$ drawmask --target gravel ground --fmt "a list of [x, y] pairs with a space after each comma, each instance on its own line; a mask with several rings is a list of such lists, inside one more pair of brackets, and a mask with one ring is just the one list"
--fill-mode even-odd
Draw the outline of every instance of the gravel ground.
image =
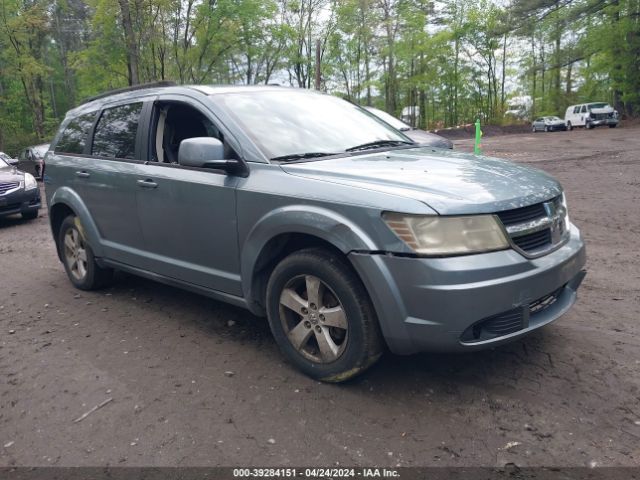
[[[280, 356], [265, 322], [241, 310], [200, 296], [123, 274], [111, 289], [88, 293], [72, 289], [56, 256], [44, 210], [36, 221], [0, 220], [0, 465], [271, 466], [331, 465], [430, 466], [493, 466], [514, 463], [520, 466], [600, 466], [640, 464], [640, 254], [638, 246], [640, 239], [640, 127], [557, 133], [496, 136], [484, 140], [485, 153], [540, 167], [559, 178], [566, 188], [571, 218], [583, 231], [588, 247], [588, 272], [575, 307], [559, 321], [518, 342], [490, 351], [459, 355], [427, 354], [404, 357], [387, 354], [373, 369], [347, 385], [323, 385], [294, 371]], [[108, 400], [113, 399], [80, 421], [73, 420]], [[471, 141], [456, 141], [456, 148], [471, 149]]]

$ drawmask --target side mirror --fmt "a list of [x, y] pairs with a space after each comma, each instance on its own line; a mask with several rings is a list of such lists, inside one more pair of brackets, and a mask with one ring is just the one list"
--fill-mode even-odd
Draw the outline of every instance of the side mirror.
[[244, 163], [236, 159], [224, 159], [224, 148], [222, 142], [218, 139], [210, 137], [195, 137], [181, 141], [178, 153], [178, 163], [184, 166], [222, 170], [228, 173], [244, 176], [248, 173]]
[[208, 137], [196, 137], [182, 140], [179, 147], [178, 158], [178, 163], [183, 166], [198, 167], [203, 168], [208, 161], [224, 160], [224, 148], [222, 142], [216, 138]]
[[19, 160], [15, 158], [11, 158], [7, 160], [8, 163], [13, 166], [17, 166], [19, 162]]

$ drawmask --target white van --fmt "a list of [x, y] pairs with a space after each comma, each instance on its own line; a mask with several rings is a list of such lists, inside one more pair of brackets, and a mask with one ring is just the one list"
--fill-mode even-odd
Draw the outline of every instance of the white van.
[[565, 120], [568, 130], [572, 130], [575, 127], [584, 127], [588, 129], [598, 126], [602, 126], [607, 125], [611, 128], [615, 128], [619, 121], [618, 112], [605, 102], [595, 102], [569, 106], [566, 111], [565, 116]]

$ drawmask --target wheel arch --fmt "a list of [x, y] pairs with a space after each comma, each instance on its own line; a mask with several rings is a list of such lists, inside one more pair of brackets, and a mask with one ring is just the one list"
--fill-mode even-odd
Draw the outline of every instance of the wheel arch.
[[[59, 231], [63, 221], [69, 215], [74, 215], [79, 218], [83, 233], [90, 245], [96, 257], [101, 257], [103, 253], [98, 229], [89, 212], [86, 206], [77, 193], [68, 187], [62, 187], [53, 194], [49, 202], [49, 213], [51, 230], [57, 247]], [[61, 258], [61, 252], [57, 249], [59, 258]]]
[[343, 216], [323, 209], [301, 205], [299, 208], [291, 207], [270, 213], [261, 219], [247, 236], [241, 251], [241, 271], [244, 296], [251, 311], [258, 315], [265, 315], [264, 300], [268, 278], [275, 265], [286, 256], [301, 249], [313, 247], [321, 247], [342, 256], [349, 262], [347, 254], [353, 250], [366, 251], [375, 250], [375, 243], [365, 232]]

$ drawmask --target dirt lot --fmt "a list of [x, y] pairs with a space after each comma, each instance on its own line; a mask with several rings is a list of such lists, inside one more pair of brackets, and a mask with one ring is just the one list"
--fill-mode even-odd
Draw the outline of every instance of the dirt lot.
[[[437, 465], [639, 465], [640, 454], [640, 127], [559, 133], [510, 135], [484, 139], [485, 152], [539, 167], [558, 177], [566, 188], [571, 219], [582, 229], [588, 245], [588, 273], [575, 308], [554, 324], [514, 344], [491, 351], [461, 355], [385, 356], [375, 368], [348, 385], [322, 385], [294, 371], [280, 356], [265, 322], [237, 308], [146, 280], [123, 275], [110, 290], [86, 294], [72, 289], [55, 254], [44, 211], [37, 221], [0, 220], [0, 465], [161, 465], [184, 466], [240, 465], [285, 466], [378, 465], [382, 466]], [[73, 420], [109, 398], [113, 400], [78, 423]], [[471, 149], [471, 141], [457, 141], [457, 148]]]

